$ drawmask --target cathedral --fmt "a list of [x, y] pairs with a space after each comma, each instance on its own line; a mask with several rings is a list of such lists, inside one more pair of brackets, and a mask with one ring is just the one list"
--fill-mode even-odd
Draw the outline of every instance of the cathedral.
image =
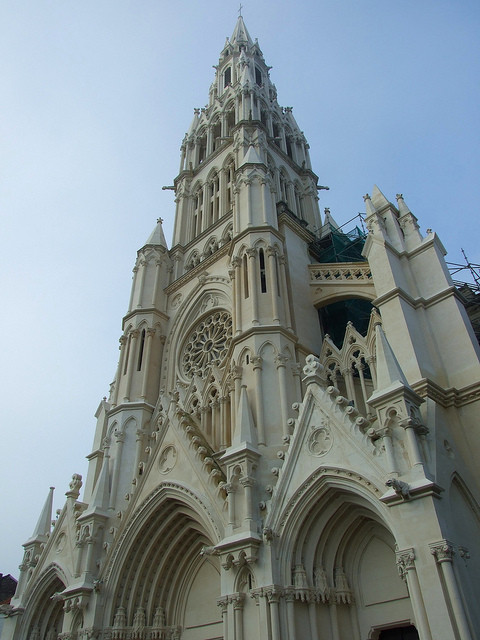
[[172, 244], [168, 249], [160, 219], [136, 255], [130, 299], [122, 327], [118, 363], [109, 397], [100, 402], [87, 476], [73, 475], [60, 513], [52, 528], [52, 488], [24, 550], [16, 596], [3, 607], [5, 640], [474, 640], [480, 630], [480, 468], [475, 456], [480, 450], [480, 383], [479, 348], [461, 297], [449, 276], [442, 242], [430, 228], [422, 234], [417, 219], [400, 193], [391, 201], [376, 187], [365, 197], [365, 229], [341, 230], [327, 209], [321, 217], [318, 201], [320, 185], [310, 163], [309, 146], [289, 107], [281, 107], [258, 41], [251, 38], [240, 15], [220, 54], [205, 108], [197, 109], [181, 145], [180, 169], [174, 183], [176, 213]]

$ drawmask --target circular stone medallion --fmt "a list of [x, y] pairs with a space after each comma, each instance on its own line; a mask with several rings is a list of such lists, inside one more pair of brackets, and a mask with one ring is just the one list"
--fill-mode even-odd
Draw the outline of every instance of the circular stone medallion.
[[324, 426], [320, 427], [316, 427], [310, 436], [308, 442], [308, 448], [311, 454], [318, 457], [322, 456], [329, 452], [333, 443], [333, 437], [328, 427]]
[[172, 445], [167, 445], [163, 450], [160, 455], [159, 462], [159, 467], [160, 473], [164, 474], [168, 474], [174, 467], [176, 463], [177, 457], [177, 452], [176, 448]]

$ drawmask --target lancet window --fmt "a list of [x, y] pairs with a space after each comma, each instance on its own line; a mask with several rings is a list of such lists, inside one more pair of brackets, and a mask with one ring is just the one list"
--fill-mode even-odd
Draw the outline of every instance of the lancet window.
[[266, 293], [267, 291], [266, 275], [265, 262], [265, 254], [263, 248], [259, 248], [259, 271], [260, 285], [260, 289], [262, 293]]
[[288, 186], [287, 179], [283, 172], [280, 172], [279, 178], [280, 184], [280, 200], [288, 204]]
[[208, 201], [209, 210], [208, 223], [211, 224], [217, 221], [219, 217], [220, 202], [219, 199], [220, 199], [219, 178], [217, 173], [212, 178], [210, 183], [208, 192], [209, 196], [209, 203]]
[[244, 297], [246, 300], [249, 296], [248, 270], [248, 259], [246, 254], [244, 254], [242, 261], [242, 272], [244, 288]]
[[233, 161], [225, 170], [225, 196], [226, 212], [230, 211], [233, 206], [233, 196], [234, 174], [235, 169]]
[[232, 77], [232, 71], [231, 67], [227, 67], [224, 72], [224, 88], [228, 87], [231, 83]]
[[218, 119], [213, 122], [211, 129], [212, 141], [212, 150], [214, 151], [220, 147], [222, 142], [221, 135], [221, 123], [219, 119]]
[[140, 340], [138, 358], [137, 367], [137, 371], [141, 371], [143, 357], [145, 344], [146, 331], [143, 329], [140, 336]]
[[200, 164], [205, 160], [207, 152], [207, 137], [204, 131], [199, 134], [199, 136], [197, 140], [198, 164]]
[[225, 120], [226, 128], [226, 137], [228, 137], [232, 136], [232, 132], [233, 128], [235, 125], [235, 111], [233, 106], [227, 111]]
[[200, 234], [202, 230], [203, 218], [203, 198], [204, 196], [202, 188], [199, 188], [194, 198], [194, 216], [193, 218], [194, 222], [192, 232], [192, 239], [196, 238], [196, 235]]

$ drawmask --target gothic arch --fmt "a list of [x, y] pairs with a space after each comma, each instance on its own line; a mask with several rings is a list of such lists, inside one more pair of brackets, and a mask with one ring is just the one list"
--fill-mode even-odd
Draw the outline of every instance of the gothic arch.
[[296, 617], [306, 617], [308, 612], [303, 604], [315, 597], [315, 623], [320, 628], [330, 622], [329, 604], [335, 603], [337, 608], [336, 631], [339, 637], [352, 637], [358, 627], [362, 638], [370, 631], [372, 616], [381, 624], [392, 624], [404, 619], [413, 620], [413, 613], [405, 583], [399, 578], [396, 568], [395, 538], [386, 508], [377, 499], [369, 481], [340, 470], [324, 469], [316, 472], [298, 488], [281, 516], [280, 531], [280, 571], [285, 585], [291, 585], [296, 595]]
[[[144, 614], [145, 626], [154, 626], [155, 618], [162, 609], [166, 627], [182, 626], [188, 602], [194, 587], [197, 591], [200, 587], [197, 578], [205, 562], [202, 548], [214, 545], [221, 539], [221, 528], [207, 505], [195, 494], [185, 486], [168, 482], [160, 484], [143, 502], [132, 515], [126, 530], [122, 533], [106, 571], [105, 582], [114, 588], [109, 608], [105, 610], [104, 625], [112, 628], [120, 618], [123, 626], [132, 627], [136, 616]], [[220, 592], [220, 580], [218, 576], [218, 596]], [[219, 566], [214, 569], [219, 574]]]
[[63, 619], [63, 599], [52, 598], [54, 594], [62, 592], [68, 583], [64, 570], [57, 563], [51, 563], [35, 581], [34, 586], [26, 602], [25, 611], [25, 617], [22, 623], [25, 638], [35, 637], [39, 640], [55, 640], [62, 631]]

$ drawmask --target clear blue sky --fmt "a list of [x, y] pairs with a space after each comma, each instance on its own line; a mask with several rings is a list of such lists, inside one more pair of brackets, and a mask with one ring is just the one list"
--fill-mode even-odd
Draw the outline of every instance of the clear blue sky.
[[[0, 572], [17, 576], [23, 542], [30, 536], [50, 485], [56, 486], [55, 508], [61, 508], [72, 472], [85, 473], [95, 425], [93, 414], [108, 389], [116, 367], [122, 314], [126, 311], [136, 250], [144, 243], [159, 216], [164, 217], [166, 237], [171, 238], [174, 208], [172, 191], [162, 192], [178, 172], [180, 143], [191, 121], [194, 107], [204, 106], [224, 39], [232, 33], [238, 13], [238, 2], [185, 0], [170, 4], [161, 0], [3, 0], [0, 7], [0, 75], [2, 82], [0, 131], [1, 287], [4, 303], [0, 329], [3, 395], [0, 475], [2, 527]], [[477, 0], [323, 0], [286, 3], [244, 0], [243, 16], [253, 39], [258, 36], [282, 105], [291, 107], [310, 144], [313, 168], [330, 191], [321, 193], [321, 202], [341, 224], [363, 210], [363, 196], [376, 182], [390, 200], [401, 191], [424, 231], [430, 226], [440, 234], [452, 261], [460, 261], [462, 246], [472, 262], [480, 262], [477, 209], [479, 200], [480, 4]]]

